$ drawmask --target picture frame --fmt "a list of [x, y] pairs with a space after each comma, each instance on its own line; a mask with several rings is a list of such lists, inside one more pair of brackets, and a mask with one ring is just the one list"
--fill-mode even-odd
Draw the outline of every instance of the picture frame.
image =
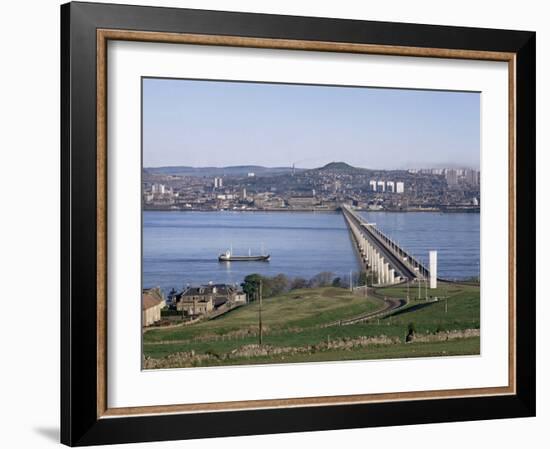
[[[61, 414], [61, 442], [73, 446], [370, 427], [535, 416], [535, 379], [535, 36], [533, 32], [227, 12], [72, 2], [61, 6]], [[508, 133], [509, 149], [509, 236], [508, 306], [509, 320], [509, 382], [507, 386], [440, 391], [400, 392], [346, 396], [324, 396], [199, 404], [163, 405], [114, 409], [108, 407], [107, 342], [107, 203], [107, 42], [125, 41], [286, 50], [496, 61], [507, 62], [509, 72]], [[204, 425], [211, 420], [216, 420], [216, 426]]]

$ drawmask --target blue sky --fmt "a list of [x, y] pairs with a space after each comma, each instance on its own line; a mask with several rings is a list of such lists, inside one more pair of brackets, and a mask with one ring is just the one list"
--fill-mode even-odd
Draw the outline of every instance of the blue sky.
[[143, 162], [145, 167], [182, 165], [191, 166], [221, 166], [240, 165], [289, 166], [295, 163], [296, 167], [313, 168], [334, 161], [343, 161], [358, 167], [388, 169], [455, 166], [479, 168], [480, 142], [480, 93], [369, 88], [297, 85], [145, 78], [143, 82]]

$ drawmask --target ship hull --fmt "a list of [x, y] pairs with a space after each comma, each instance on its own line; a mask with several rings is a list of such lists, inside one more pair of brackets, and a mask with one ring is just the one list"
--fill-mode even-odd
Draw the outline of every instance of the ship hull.
[[270, 255], [252, 256], [232, 256], [234, 255], [228, 256], [227, 256], [223, 254], [218, 257], [219, 262], [235, 262], [258, 261], [269, 261]]

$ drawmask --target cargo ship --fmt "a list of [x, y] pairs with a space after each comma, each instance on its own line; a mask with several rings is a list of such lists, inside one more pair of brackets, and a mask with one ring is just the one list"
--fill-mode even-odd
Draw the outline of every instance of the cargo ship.
[[249, 255], [234, 255], [232, 249], [225, 252], [219, 255], [218, 260], [220, 262], [244, 261], [269, 261], [271, 255], [267, 254], [263, 254], [263, 249], [261, 255], [252, 255], [249, 248]]

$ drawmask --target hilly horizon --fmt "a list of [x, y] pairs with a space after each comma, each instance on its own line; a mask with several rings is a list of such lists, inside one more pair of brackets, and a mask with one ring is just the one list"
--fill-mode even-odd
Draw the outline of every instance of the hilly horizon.
[[181, 170], [181, 171], [194, 170], [240, 170], [244, 169], [251, 170], [298, 170], [302, 171], [311, 170], [344, 170], [365, 169], [361, 167], [356, 167], [342, 161], [334, 161], [318, 167], [309, 168], [286, 166], [268, 166], [253, 164], [221, 166], [196, 166], [176, 165], [144, 167], [144, 170], [155, 172]]

